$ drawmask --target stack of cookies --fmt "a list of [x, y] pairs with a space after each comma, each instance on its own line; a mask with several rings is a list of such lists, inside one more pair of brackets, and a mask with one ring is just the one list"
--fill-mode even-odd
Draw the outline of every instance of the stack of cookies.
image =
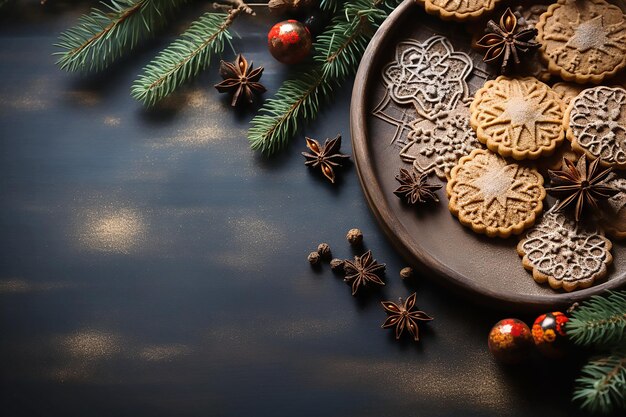
[[[488, 81], [476, 93], [470, 106], [470, 124], [479, 142], [485, 146], [460, 158], [451, 171], [446, 189], [451, 213], [464, 225], [478, 233], [493, 237], [507, 238], [514, 234], [522, 236], [517, 247], [523, 267], [530, 271], [536, 282], [549, 284], [553, 288], [569, 291], [588, 287], [605, 276], [612, 259], [612, 240], [626, 239], [626, 78], [626, 16], [621, 8], [604, 0], [560, 0], [554, 4], [536, 6], [533, 14], [528, 12], [523, 24], [536, 26], [540, 47], [536, 55], [526, 57], [539, 65], [523, 65], [539, 69], [528, 76], [502, 76]], [[598, 203], [590, 202], [583, 220], [557, 201], [551, 208], [544, 200], [549, 189], [549, 171], [573, 167], [581, 157], [578, 168], [582, 174], [576, 185], [583, 195], [593, 186], [611, 187], [613, 191]], [[498, 0], [478, 0], [456, 1], [420, 0], [428, 12], [446, 19], [461, 21], [488, 16], [498, 5]], [[611, 168], [613, 172], [601, 178], [587, 177], [587, 163], [595, 169]], [[581, 196], [578, 206], [586, 201]], [[574, 163], [565, 164], [564, 158]]]

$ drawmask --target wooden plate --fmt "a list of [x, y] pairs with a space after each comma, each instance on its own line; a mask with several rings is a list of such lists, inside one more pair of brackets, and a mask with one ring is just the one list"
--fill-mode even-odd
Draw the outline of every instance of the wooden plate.
[[[471, 72], [465, 76], [465, 95], [471, 98], [476, 90], [482, 86], [485, 80], [493, 76], [483, 63], [480, 55], [470, 49], [470, 36], [461, 25], [451, 22], [442, 22], [435, 17], [427, 15], [414, 0], [405, 0], [382, 25], [367, 48], [356, 77], [351, 104], [351, 128], [354, 157], [362, 187], [370, 207], [391, 241], [405, 258], [428, 274], [460, 290], [469, 297], [496, 307], [519, 310], [547, 310], [559, 308], [609, 289], [615, 289], [626, 283], [626, 249], [623, 244], [615, 242], [612, 252], [614, 259], [606, 278], [589, 288], [568, 293], [553, 290], [546, 285], [537, 284], [523, 266], [515, 248], [518, 238], [502, 239], [481, 236], [462, 226], [447, 208], [447, 198], [443, 189], [439, 191], [440, 202], [437, 206], [418, 209], [404, 205], [393, 193], [398, 184], [394, 178], [400, 167], [410, 168], [410, 164], [400, 156], [408, 140], [408, 125], [416, 116], [414, 111], [389, 99], [389, 90], [385, 85], [383, 77], [385, 66], [395, 61], [397, 47], [425, 48], [436, 41], [433, 37], [444, 36], [455, 52], [460, 52], [471, 60]], [[402, 98], [402, 94], [393, 92], [396, 100]], [[437, 103], [425, 103], [427, 107]], [[425, 67], [417, 70], [427, 71]]]

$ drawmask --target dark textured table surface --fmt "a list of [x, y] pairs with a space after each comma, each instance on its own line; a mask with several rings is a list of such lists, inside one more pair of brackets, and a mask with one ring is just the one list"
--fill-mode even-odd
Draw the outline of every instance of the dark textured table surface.
[[[177, 19], [173, 28], [99, 76], [81, 77], [60, 72], [54, 65], [54, 41], [91, 4], [52, 2], [46, 9], [31, 1], [0, 18], [0, 410], [2, 416], [316, 416], [570, 416], [576, 413], [569, 399], [579, 359], [560, 364], [535, 358], [528, 366], [510, 369], [498, 366], [487, 351], [486, 336], [491, 326], [509, 313], [485, 309], [422, 276], [405, 283], [397, 275], [404, 265], [378, 227], [364, 200], [353, 165], [334, 188], [304, 168], [302, 156], [303, 133], [279, 156], [266, 160], [249, 149], [245, 132], [253, 113], [235, 113], [211, 85], [219, 79], [215, 65], [177, 96], [149, 112], [129, 96], [129, 87], [140, 70], [190, 19]], [[339, 258], [353, 255], [344, 235], [352, 226], [363, 229], [366, 246], [388, 267], [386, 287], [363, 297], [351, 297], [349, 287], [325, 267], [317, 273], [306, 263], [306, 256], [320, 241], [328, 241]], [[271, 95], [289, 72], [266, 52], [265, 33], [276, 19], [261, 11], [259, 18], [237, 21], [235, 48], [266, 68], [263, 79]], [[392, 332], [379, 329], [386, 316], [378, 301], [406, 295], [418, 292], [418, 305], [436, 319], [422, 330], [422, 342], [394, 341]], [[350, 151], [349, 119], [350, 82], [305, 134], [319, 138], [343, 134], [345, 151]], [[197, 3], [188, 17], [201, 13]]]

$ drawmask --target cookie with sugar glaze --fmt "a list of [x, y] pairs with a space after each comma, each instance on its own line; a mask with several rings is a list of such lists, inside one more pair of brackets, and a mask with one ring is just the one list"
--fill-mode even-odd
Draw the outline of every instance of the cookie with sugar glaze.
[[480, 142], [486, 144], [489, 149], [505, 157], [511, 157], [517, 160], [537, 158], [550, 155], [563, 141], [565, 136], [562, 124], [564, 105], [558, 94], [545, 84], [532, 77], [514, 78], [500, 76], [494, 80], [488, 81], [476, 94], [470, 106], [471, 117], [470, 122]]
[[562, 213], [558, 212], [553, 208], [545, 213], [539, 222], [528, 230], [517, 246], [518, 253], [521, 257], [524, 268], [532, 272], [533, 279], [539, 283], [548, 283], [552, 289], [562, 289], [568, 292], [589, 287], [596, 281], [606, 276], [608, 267], [613, 261], [611, 253], [612, 244], [600, 230], [577, 222]]
[[566, 130], [566, 136], [571, 142], [573, 150], [578, 153], [585, 153], [589, 159], [601, 159], [600, 164], [606, 167], [610, 166], [618, 169], [626, 169], [626, 89], [619, 87], [598, 86], [584, 90], [571, 101], [564, 115], [563, 124]]
[[611, 77], [626, 67], [626, 17], [620, 8], [603, 0], [560, 0], [555, 4], [551, 5], [541, 17], [537, 25], [538, 32], [537, 41], [541, 43], [540, 52], [550, 72], [566, 80], [582, 84], [587, 83], [599, 84], [606, 78]]
[[443, 20], [466, 21], [476, 19], [487, 13], [491, 12], [501, 0], [417, 0], [417, 2], [423, 5], [427, 13], [439, 16]]
[[541, 174], [534, 169], [511, 162], [488, 150], [478, 149], [461, 158], [453, 169], [446, 190], [449, 200], [449, 209], [463, 225], [469, 227], [475, 232], [489, 236], [506, 238], [513, 234], [519, 234], [525, 229], [533, 225], [543, 208], [543, 200], [546, 194], [543, 184], [544, 180]]

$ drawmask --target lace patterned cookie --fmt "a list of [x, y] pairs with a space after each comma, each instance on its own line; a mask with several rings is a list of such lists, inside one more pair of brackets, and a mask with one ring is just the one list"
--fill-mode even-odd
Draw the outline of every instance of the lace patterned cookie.
[[382, 77], [390, 101], [399, 105], [414, 107], [415, 118], [406, 124], [408, 132], [407, 141], [401, 143], [400, 158], [405, 162], [411, 163], [419, 173], [429, 174], [433, 172], [442, 180], [446, 180], [452, 168], [461, 156], [469, 154], [472, 150], [481, 146], [469, 124], [469, 116], [468, 103], [470, 95], [467, 80], [473, 69], [472, 59], [465, 53], [455, 50], [449, 40], [442, 36], [433, 36], [422, 42], [410, 40], [400, 42], [396, 48], [395, 60], [383, 67]]
[[465, 21], [478, 18], [485, 13], [491, 12], [501, 0], [418, 0], [419, 3], [423, 4], [427, 13], [436, 15], [445, 20]]
[[540, 51], [544, 60], [548, 63], [548, 68], [551, 73], [559, 75], [565, 80], [580, 83], [600, 83], [603, 79], [614, 75], [626, 66], [626, 17], [619, 7], [610, 4], [603, 0], [559, 0], [559, 2], [550, 6], [547, 12], [542, 15], [537, 25], [538, 33], [537, 39], [542, 45]]
[[562, 123], [564, 106], [559, 96], [545, 84], [531, 77], [516, 79], [501, 76], [496, 79], [487, 82], [476, 94], [470, 107], [472, 127], [476, 130], [477, 138], [491, 150], [503, 156], [518, 159], [533, 159], [552, 154], [557, 146], [563, 142], [565, 136]]
[[419, 119], [410, 125], [412, 129], [408, 134], [408, 142], [400, 152], [401, 159], [406, 162], [411, 162], [417, 171], [421, 173], [428, 173], [433, 172], [443, 180], [449, 179], [451, 171], [461, 157], [467, 155], [473, 150], [482, 148], [469, 124], [469, 111], [465, 110], [445, 118], [436, 119], [433, 127], [429, 129], [421, 127], [424, 123]]
[[580, 153], [584, 153], [591, 159], [601, 158], [601, 165], [615, 167], [619, 169], [626, 169], [626, 90], [619, 87], [598, 86], [593, 88], [586, 89], [570, 102], [565, 114], [563, 122], [566, 129], [567, 138], [571, 141], [573, 150]]
[[485, 234], [491, 237], [497, 236], [506, 238], [513, 234], [518, 234], [534, 224], [536, 218], [542, 211], [545, 194], [543, 177], [534, 169], [507, 162], [505, 159], [487, 150], [473, 150], [470, 155], [462, 157], [452, 171], [446, 190], [449, 200], [449, 209], [459, 220], [464, 225], [472, 228], [475, 232]]
[[595, 280], [600, 279], [606, 275], [608, 266], [612, 261], [612, 256], [610, 252], [612, 244], [600, 231], [585, 227], [551, 208], [534, 227], [529, 230], [517, 246], [517, 250], [522, 259], [523, 267], [532, 272], [534, 280], [539, 283], [548, 282], [553, 289], [561, 288], [567, 291], [590, 287]]
[[602, 225], [607, 234], [616, 239], [622, 239], [626, 238], [626, 179], [618, 177], [614, 177], [609, 184], [621, 191], [614, 196], [607, 200], [606, 208], [603, 212]]

